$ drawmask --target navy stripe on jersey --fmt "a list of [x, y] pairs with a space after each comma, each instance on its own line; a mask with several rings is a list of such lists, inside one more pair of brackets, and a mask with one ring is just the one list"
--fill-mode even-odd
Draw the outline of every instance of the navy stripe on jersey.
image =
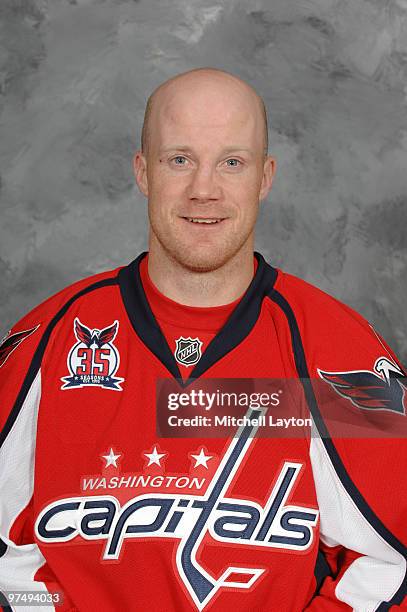
[[264, 258], [258, 253], [254, 253], [258, 263], [256, 273], [244, 295], [222, 328], [209, 344], [187, 381], [183, 381], [175, 358], [153, 313], [146, 297], [140, 276], [139, 267], [140, 262], [148, 254], [144, 252], [126, 268], [122, 268], [119, 273], [119, 282], [123, 301], [133, 328], [142, 341], [176, 379], [184, 387], [190, 384], [192, 380], [198, 378], [214, 364], [240, 344], [250, 332], [258, 319], [264, 297], [272, 290], [277, 276], [277, 271], [265, 262]]
[[[306, 362], [305, 353], [298, 325], [293, 310], [281, 293], [274, 289], [269, 294], [270, 299], [282, 309], [289, 324], [297, 372], [301, 380], [308, 405], [325, 447], [340, 480], [361, 513], [381, 537], [403, 556], [407, 559], [407, 549], [387, 528], [376, 515], [351, 479], [330, 436], [318, 407]], [[391, 605], [396, 605], [401, 603], [407, 594], [407, 572], [403, 583], [390, 601], [381, 603], [377, 610], [381, 612], [389, 609]]]
[[313, 596], [314, 597], [319, 594], [319, 591], [322, 584], [326, 577], [331, 576], [332, 578], [332, 574], [324, 553], [319, 549], [314, 570], [314, 574], [316, 582], [316, 587], [315, 592]]
[[42, 359], [52, 332], [55, 327], [75, 301], [84, 295], [103, 287], [115, 285], [118, 283], [117, 276], [112, 278], [107, 278], [96, 282], [83, 289], [70, 298], [60, 309], [49, 323], [43, 334], [35, 352], [13, 407], [0, 434], [0, 448], [1, 448], [18, 416], [39, 369], [41, 365]]

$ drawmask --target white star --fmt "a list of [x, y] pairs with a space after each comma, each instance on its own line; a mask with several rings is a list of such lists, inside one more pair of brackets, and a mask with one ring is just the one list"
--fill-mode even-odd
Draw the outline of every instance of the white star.
[[106, 464], [105, 467], [112, 465], [117, 468], [117, 459], [122, 455], [120, 454], [114, 454], [113, 450], [111, 447], [108, 455], [103, 455], [102, 457], [106, 460]]
[[208, 468], [207, 462], [214, 456], [205, 455], [203, 448], [201, 448], [199, 455], [191, 454], [191, 457], [195, 459], [195, 464], [193, 467], [195, 468], [199, 466], [204, 466], [207, 470]]
[[161, 463], [160, 462], [162, 458], [167, 454], [165, 453], [158, 453], [157, 448], [155, 445], [152, 453], [143, 453], [148, 459], [149, 461], [147, 467], [153, 464], [155, 464], [161, 467]]

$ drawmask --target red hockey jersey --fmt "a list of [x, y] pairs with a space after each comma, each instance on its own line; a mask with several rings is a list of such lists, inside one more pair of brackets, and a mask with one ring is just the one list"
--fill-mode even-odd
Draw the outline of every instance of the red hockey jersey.
[[[404, 439], [332, 437], [310, 380], [318, 379], [335, 390], [353, 411], [388, 410], [405, 430], [403, 372], [394, 355], [366, 321], [353, 310], [300, 279], [272, 267], [256, 252], [257, 270], [250, 285], [221, 328], [203, 347], [196, 330], [186, 328], [174, 347], [169, 345], [148, 301], [139, 272], [144, 253], [128, 266], [80, 281], [47, 300], [18, 323], [1, 342], [0, 355], [0, 589], [17, 609], [177, 612], [198, 610], [273, 611], [277, 612], [352, 610], [368, 612], [406, 607], [406, 445]], [[316, 435], [295, 437], [261, 437], [249, 426], [240, 426], [228, 438], [159, 437], [156, 428], [156, 381], [175, 378], [186, 392], [192, 381], [211, 379], [298, 379]]]

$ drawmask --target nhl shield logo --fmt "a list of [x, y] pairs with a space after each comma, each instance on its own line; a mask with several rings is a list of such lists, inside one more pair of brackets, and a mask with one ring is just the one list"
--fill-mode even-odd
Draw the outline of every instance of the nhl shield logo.
[[71, 375], [60, 379], [65, 383], [60, 389], [78, 388], [86, 386], [97, 386], [107, 389], [121, 391], [123, 387], [119, 386], [125, 379], [114, 376], [119, 368], [120, 360], [119, 352], [113, 342], [117, 334], [119, 326], [118, 321], [103, 329], [92, 329], [87, 327], [76, 318], [74, 324], [74, 331], [77, 341], [68, 354], [67, 365]]
[[176, 350], [174, 354], [176, 361], [180, 364], [186, 366], [190, 366], [196, 364], [200, 360], [201, 356], [201, 348], [203, 343], [197, 338], [190, 338], [192, 337], [185, 338], [181, 336], [180, 338], [176, 339]]

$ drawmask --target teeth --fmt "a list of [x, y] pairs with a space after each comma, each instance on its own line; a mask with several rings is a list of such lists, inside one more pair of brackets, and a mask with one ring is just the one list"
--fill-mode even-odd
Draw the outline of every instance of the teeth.
[[211, 224], [220, 222], [220, 219], [200, 219], [192, 218], [188, 218], [187, 217], [188, 221], [195, 223], [202, 223]]

